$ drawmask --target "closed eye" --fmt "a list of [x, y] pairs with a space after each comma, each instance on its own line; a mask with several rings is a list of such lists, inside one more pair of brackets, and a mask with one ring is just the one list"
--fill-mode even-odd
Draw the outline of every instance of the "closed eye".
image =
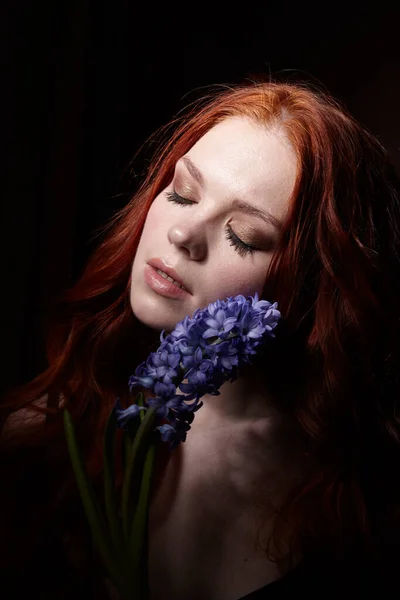
[[167, 200], [176, 204], [183, 205], [191, 205], [195, 204], [195, 202], [186, 198], [183, 197], [178, 194], [173, 190], [174, 191], [166, 192], [166, 196]]
[[[253, 254], [258, 249], [244, 242], [239, 238], [228, 224], [225, 229], [225, 235], [229, 243], [240, 256], [245, 256], [249, 254]], [[167, 201], [183, 206], [189, 206], [197, 203], [181, 196], [174, 190], [165, 193]]]
[[253, 254], [257, 249], [250, 245], [244, 242], [237, 236], [228, 224], [225, 230], [225, 234], [231, 246], [238, 252], [240, 256], [244, 256], [248, 254]]

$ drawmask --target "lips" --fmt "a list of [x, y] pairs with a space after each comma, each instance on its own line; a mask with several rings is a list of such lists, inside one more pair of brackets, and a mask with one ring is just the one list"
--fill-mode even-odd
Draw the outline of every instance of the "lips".
[[165, 273], [181, 286], [189, 293], [191, 293], [186, 284], [178, 275], [175, 270], [165, 265], [165, 263], [161, 259], [155, 258], [148, 261], [148, 265], [149, 265], [157, 270], [158, 269]]

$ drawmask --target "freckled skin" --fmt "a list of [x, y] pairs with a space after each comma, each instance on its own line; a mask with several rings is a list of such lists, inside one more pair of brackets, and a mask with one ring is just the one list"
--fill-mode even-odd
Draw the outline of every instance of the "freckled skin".
[[[231, 205], [234, 198], [245, 200], [256, 208], [267, 209], [272, 215], [281, 220], [285, 217], [296, 176], [297, 160], [294, 150], [281, 131], [268, 129], [248, 119], [236, 117], [226, 119], [207, 132], [186, 154], [204, 176], [203, 187], [192, 176], [183, 162], [178, 160], [172, 184], [156, 197], [148, 213], [144, 228], [133, 264], [130, 295], [132, 310], [140, 321], [152, 328], [172, 330], [177, 322], [213, 301], [227, 296], [261, 294], [278, 234], [274, 228], [259, 217], [242, 212]], [[143, 273], [147, 263], [151, 258], [159, 258], [168, 266], [174, 269], [191, 294], [177, 299], [165, 298], [154, 291], [145, 283]], [[242, 241], [257, 248], [252, 254], [240, 255], [225, 236], [228, 225]], [[167, 195], [171, 190], [195, 203], [182, 206], [168, 200]]]

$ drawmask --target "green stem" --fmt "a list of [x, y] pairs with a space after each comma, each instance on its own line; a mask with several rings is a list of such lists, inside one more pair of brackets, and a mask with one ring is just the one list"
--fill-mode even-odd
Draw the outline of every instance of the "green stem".
[[123, 539], [121, 525], [117, 512], [116, 501], [115, 474], [115, 448], [117, 421], [116, 412], [114, 408], [110, 414], [107, 423], [104, 436], [103, 452], [104, 464], [104, 489], [106, 513], [111, 536], [116, 552], [121, 556], [123, 552]]
[[132, 562], [131, 565], [134, 579], [138, 582], [141, 595], [140, 600], [149, 598], [147, 558], [147, 536], [150, 494], [155, 462], [157, 440], [152, 440], [146, 454], [143, 471], [143, 475], [141, 483], [139, 500], [129, 538], [129, 556]]
[[76, 439], [74, 427], [71, 416], [68, 410], [64, 408], [64, 426], [68, 448], [74, 472], [85, 513], [89, 523], [94, 541], [107, 568], [113, 581], [119, 588], [121, 583], [123, 591], [123, 582], [118, 567], [110, 550], [111, 546], [106, 524], [103, 518], [83, 462], [81, 454]]
[[123, 528], [126, 539], [129, 539], [131, 507], [129, 502], [132, 485], [132, 477], [139, 453], [143, 448], [144, 443], [151, 431], [156, 415], [156, 407], [150, 407], [147, 411], [145, 416], [140, 425], [132, 444], [132, 451], [128, 454], [125, 466], [122, 494], [122, 512]]
[[[144, 394], [141, 392], [140, 392], [137, 397], [137, 405], [140, 407], [144, 407]], [[139, 411], [140, 417], [140, 422], [142, 422], [145, 417], [146, 413], [143, 409], [142, 411]]]

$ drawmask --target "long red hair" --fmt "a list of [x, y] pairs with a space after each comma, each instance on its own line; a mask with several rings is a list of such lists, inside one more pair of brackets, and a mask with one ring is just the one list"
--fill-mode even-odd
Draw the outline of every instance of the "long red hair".
[[[116, 397], [129, 402], [128, 378], [153, 347], [132, 313], [129, 300], [131, 266], [150, 204], [172, 180], [175, 164], [210, 128], [229, 116], [245, 116], [269, 127], [276, 124], [285, 132], [297, 153], [299, 166], [289, 214], [267, 276], [264, 295], [269, 301], [277, 301], [283, 316], [271, 354], [263, 358], [263, 371], [279, 408], [294, 417], [317, 460], [316, 465], [282, 506], [282, 515], [304, 551], [321, 548], [337, 552], [364, 546], [375, 555], [399, 536], [400, 468], [399, 376], [400, 304], [400, 183], [380, 143], [327, 94], [299, 84], [259, 83], [221, 88], [195, 102], [159, 133], [157, 149], [141, 187], [129, 202], [99, 233], [102, 239], [76, 284], [53, 302], [49, 315], [47, 339], [48, 368], [28, 384], [9, 391], [1, 404], [2, 423], [12, 413], [23, 407], [48, 413], [45, 422], [3, 442], [3, 456], [19, 456], [11, 464], [23, 464], [29, 454], [47, 465], [53, 475], [58, 499], [66, 475], [71, 476], [63, 431], [61, 398], [68, 406], [77, 425], [89, 469], [93, 477], [100, 472], [99, 451], [103, 426]], [[47, 409], [33, 404], [46, 394]]]

